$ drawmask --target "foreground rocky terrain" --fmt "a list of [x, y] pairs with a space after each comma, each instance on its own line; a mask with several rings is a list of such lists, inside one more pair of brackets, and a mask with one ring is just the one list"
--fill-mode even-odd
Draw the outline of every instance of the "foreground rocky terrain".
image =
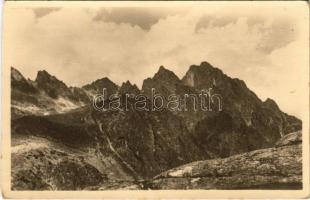
[[150, 186], [154, 189], [302, 189], [302, 161], [301, 156], [302, 152], [301, 137], [301, 132], [294, 132], [279, 141], [276, 147], [265, 149], [257, 150], [237, 155], [222, 159], [216, 159], [193, 162], [164, 172], [155, 177]]
[[[136, 185], [133, 178], [127, 175], [124, 169], [120, 168], [117, 160], [111, 156], [109, 157], [100, 157], [90, 150], [87, 152], [82, 151], [72, 148], [38, 137], [32, 137], [28, 138], [19, 138], [13, 140], [12, 155], [12, 190], [86, 190], [121, 189], [132, 189], [139, 188], [140, 184]], [[118, 178], [122, 176], [122, 180]]]
[[[82, 189], [93, 190], [116, 189], [156, 189], [185, 188], [185, 182], [199, 177], [206, 182], [197, 185], [188, 183], [188, 188], [214, 189], [235, 188], [269, 188], [268, 181], [280, 183], [281, 175], [272, 169], [276, 162], [280, 170], [285, 170], [287, 164], [296, 169], [296, 174], [301, 166], [300, 141], [295, 139], [290, 133], [301, 130], [302, 125], [300, 120], [281, 111], [273, 100], [261, 101], [246, 85], [242, 80], [230, 78], [217, 68], [204, 61], [199, 65], [192, 65], [181, 80], [171, 71], [161, 67], [154, 77], [145, 79], [141, 90], [128, 81], [119, 86], [106, 77], [95, 81], [80, 88], [70, 87], [45, 71], [39, 71], [37, 77], [34, 81], [24, 78], [17, 69], [11, 68], [12, 103], [11, 107], [12, 117], [12, 189], [17, 190], [78, 190]], [[194, 102], [188, 101], [189, 110], [172, 111], [166, 108], [152, 112], [134, 109], [135, 100], [133, 96], [128, 96], [128, 109], [125, 109], [123, 101], [120, 110], [101, 111], [93, 108], [92, 102], [93, 96], [101, 93], [105, 87], [108, 94], [116, 94], [122, 97], [127, 94], [146, 94], [146, 108], [151, 109], [152, 104], [151, 89], [155, 88], [158, 93], [164, 96], [170, 94], [182, 96], [187, 93], [198, 94], [203, 89], [211, 88], [215, 93], [220, 95], [223, 101], [223, 108], [218, 110], [218, 102], [213, 103], [208, 111], [193, 111]], [[192, 165], [196, 175], [192, 177], [170, 177], [164, 172], [185, 164]], [[217, 179], [203, 179], [205, 171], [223, 171], [228, 173]], [[300, 179], [289, 175], [287, 188], [296, 188], [296, 183], [300, 185]], [[256, 160], [260, 154], [267, 155], [266, 166]], [[252, 179], [245, 177], [257, 174], [256, 178], [264, 180], [253, 186]], [[267, 175], [261, 177], [262, 172], [253, 169], [262, 165]], [[248, 168], [243, 171], [235, 172], [233, 168], [240, 168], [241, 164]], [[101, 103], [107, 105], [114, 100], [105, 98]], [[219, 169], [219, 165], [223, 165], [227, 168]], [[242, 184], [235, 179], [245, 180]], [[211, 172], [208, 176], [217, 177]], [[274, 189], [283, 187], [279, 184]], [[234, 161], [235, 155], [239, 160]], [[247, 167], [244, 162], [250, 163]], [[192, 163], [198, 161], [199, 165]], [[286, 159], [288, 163], [282, 161]]]
[[12, 172], [13, 183], [12, 188], [18, 190], [94, 190], [123, 189], [127, 190], [134, 189], [302, 189], [302, 162], [301, 155], [302, 149], [301, 132], [294, 132], [286, 136], [278, 141], [276, 146], [272, 148], [257, 150], [237, 155], [222, 159], [217, 159], [198, 161], [177, 167], [161, 173], [153, 178], [138, 181], [125, 170], [118, 167], [117, 160], [112, 157], [98, 157], [95, 152], [83, 152], [56, 144], [40, 138], [32, 138], [28, 141], [27, 148], [21, 148], [22, 144], [14, 144], [12, 150]]

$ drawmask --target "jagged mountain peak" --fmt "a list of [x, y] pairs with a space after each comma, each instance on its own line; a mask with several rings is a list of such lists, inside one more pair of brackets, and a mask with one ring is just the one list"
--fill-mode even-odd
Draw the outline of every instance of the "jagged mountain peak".
[[124, 85], [132, 85], [130, 81], [128, 79], [127, 81], [122, 83], [122, 87]]
[[119, 91], [124, 94], [125, 93], [129, 93], [136, 94], [140, 92], [140, 91], [136, 85], [135, 84], [131, 84], [129, 80], [125, 81], [127, 82], [123, 82], [121, 86]]
[[90, 85], [97, 85], [100, 84], [98, 85], [105, 84], [112, 84], [117, 85], [115, 83], [111, 81], [108, 77], [105, 77], [98, 79], [89, 84], [88, 84], [82, 87], [86, 87]]
[[122, 83], [121, 88], [124, 87], [138, 87], [134, 84], [132, 84], [128, 79], [127, 81]]
[[213, 66], [209, 63], [205, 61], [198, 65], [191, 65], [185, 75], [182, 79], [183, 84], [193, 87], [198, 86], [202, 84], [207, 82], [211, 82], [215, 86], [218, 81], [222, 81], [222, 79], [228, 78], [221, 70]]
[[163, 66], [160, 66], [158, 72], [154, 75], [153, 79], [158, 80], [165, 80], [175, 82], [177, 82], [181, 80], [174, 74], [175, 73], [167, 69]]
[[213, 73], [214, 74], [221, 74], [223, 75], [222, 69], [221, 71], [220, 69], [213, 66], [209, 63], [204, 61], [203, 63], [202, 61], [200, 65], [191, 65], [189, 68], [189, 69], [186, 74], [189, 73], [202, 74], [200, 73], [204, 74], [208, 73], [209, 74]]
[[24, 76], [15, 68], [11, 66], [11, 76], [12, 80], [19, 81], [25, 80]]
[[112, 82], [114, 81], [111, 81], [108, 77], [104, 77], [100, 79], [97, 80], [99, 81]]
[[50, 74], [45, 70], [39, 70], [36, 77], [35, 81], [39, 86], [42, 85], [48, 84], [53, 85], [58, 87], [67, 88], [67, 85], [62, 81], [58, 79], [54, 76]]
[[54, 99], [56, 99], [61, 96], [63, 97], [67, 97], [72, 96], [71, 92], [69, 88], [65, 83], [54, 76], [50, 74], [45, 70], [39, 70], [36, 77], [35, 82], [36, 83], [38, 88], [43, 91], [50, 97]]
[[103, 77], [105, 78], [98, 79], [89, 84], [85, 85], [82, 87], [83, 89], [93, 91], [100, 92], [105, 88], [109, 94], [115, 93], [118, 90], [119, 86], [117, 85], [108, 78], [107, 77]]
[[143, 81], [142, 90], [143, 91], [148, 95], [149, 95], [152, 88], [156, 88], [157, 91], [162, 93], [165, 94], [169, 91], [169, 93], [173, 93], [175, 91], [176, 85], [180, 84], [181, 82], [181, 80], [171, 71], [162, 66], [160, 66], [159, 69], [152, 78], [148, 78]]
[[38, 79], [39, 77], [39, 79], [44, 77], [49, 78], [53, 76], [51, 75], [45, 70], [40, 70], [37, 72], [37, 76], [36, 79]]
[[277, 104], [273, 99], [269, 98], [267, 98], [263, 103], [264, 106], [273, 110], [280, 110]]
[[159, 68], [159, 70], [166, 70], [166, 69], [162, 64]]
[[26, 92], [33, 94], [37, 93], [38, 92], [37, 90], [29, 80], [25, 80], [27, 79], [16, 69], [17, 68], [11, 67], [11, 82], [12, 90], [16, 90]]
[[173, 73], [174, 74], [172, 71], [166, 68], [162, 65], [161, 65], [158, 70], [157, 73], [162, 74], [167, 73], [171, 73], [169, 74]]

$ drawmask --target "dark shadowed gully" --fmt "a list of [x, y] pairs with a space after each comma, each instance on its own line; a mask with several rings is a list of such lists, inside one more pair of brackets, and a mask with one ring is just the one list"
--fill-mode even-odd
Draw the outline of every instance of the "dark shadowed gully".
[[231, 78], [207, 62], [203, 62], [199, 65], [192, 65], [181, 80], [173, 72], [161, 67], [153, 77], [145, 79], [141, 90], [128, 81], [119, 86], [106, 77], [81, 87], [70, 87], [45, 71], [39, 71], [37, 77], [34, 81], [25, 78], [17, 69], [11, 68], [11, 89], [12, 185], [12, 190], [100, 190], [129, 189], [301, 189], [302, 185], [301, 131], [302, 125], [301, 120], [282, 112], [273, 100], [262, 101], [250, 90], [242, 80]]

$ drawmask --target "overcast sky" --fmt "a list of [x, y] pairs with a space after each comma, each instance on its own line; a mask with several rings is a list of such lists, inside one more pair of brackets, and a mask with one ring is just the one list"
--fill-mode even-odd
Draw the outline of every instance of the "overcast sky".
[[199, 64], [203, 61], [207, 61], [213, 65], [223, 70], [229, 76], [243, 79], [249, 87], [263, 100], [269, 97], [273, 98], [283, 110], [291, 114], [299, 115], [303, 112], [301, 104], [304, 104], [304, 92], [307, 87], [308, 75], [307, 60], [308, 52], [299, 50], [307, 48], [307, 34], [304, 30], [307, 25], [307, 7], [305, 2], [294, 2], [293, 6], [283, 2], [274, 3], [277, 7], [264, 3], [246, 2], [244, 6], [226, 3], [214, 6], [210, 3], [206, 6], [156, 7], [65, 7], [17, 7], [7, 9], [5, 17], [10, 23], [5, 24], [5, 65], [14, 66], [27, 77], [34, 79], [38, 70], [44, 69], [70, 86], [80, 86], [106, 76], [119, 85], [127, 80], [137, 84], [141, 88], [142, 81], [146, 78], [153, 76], [161, 64], [173, 71], [181, 78], [192, 64]]

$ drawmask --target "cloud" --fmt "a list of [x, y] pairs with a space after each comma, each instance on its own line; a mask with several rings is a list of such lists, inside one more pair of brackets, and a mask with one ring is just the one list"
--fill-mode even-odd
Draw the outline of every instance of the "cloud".
[[[5, 58], [7, 65], [17, 67], [27, 77], [34, 78], [38, 70], [45, 69], [69, 85], [80, 86], [106, 76], [120, 85], [124, 81], [129, 80], [141, 87], [143, 80], [154, 75], [161, 64], [173, 71], [181, 78], [192, 64], [198, 64], [202, 61], [206, 61], [221, 69], [230, 76], [243, 79], [252, 90], [261, 98], [272, 97], [284, 108], [291, 113], [297, 113], [299, 104], [288, 102], [287, 95], [294, 95], [290, 91], [296, 90], [295, 95], [300, 95], [299, 91], [305, 80], [297, 78], [303, 76], [304, 71], [294, 70], [291, 74], [292, 66], [302, 68], [297, 62], [305, 56], [295, 49], [306, 41], [301, 31], [305, 24], [301, 19], [304, 15], [296, 15], [288, 10], [292, 8], [282, 4], [277, 9], [273, 7], [267, 8], [262, 12], [260, 7], [248, 7], [238, 9], [188, 6], [190, 7], [140, 8], [94, 8], [64, 7], [56, 12], [35, 16], [32, 10], [21, 8], [6, 12], [7, 18], [20, 23], [9, 23], [5, 25], [5, 42], [10, 45], [5, 45]], [[292, 87], [282, 86], [288, 82], [293, 82]], [[292, 96], [290, 102], [297, 102]]]
[[280, 48], [295, 40], [297, 36], [297, 29], [294, 23], [291, 19], [284, 16], [280, 17], [270, 20], [266, 17], [265, 19], [261, 17], [253, 16], [244, 16], [240, 17], [232, 16], [224, 16], [218, 17], [206, 16], [202, 16], [197, 23], [195, 29], [196, 34], [205, 29], [210, 29], [221, 28], [225, 29], [226, 26], [233, 25], [237, 25], [239, 19], [244, 19], [248, 30], [253, 32], [252, 34], [256, 33], [260, 35], [260, 42], [257, 46], [257, 49], [267, 54], [271, 52], [275, 49]]
[[216, 27], [223, 27], [231, 23], [235, 23], [236, 22], [238, 18], [234, 16], [227, 16], [215, 17], [208, 15], [204, 16], [202, 16], [198, 21], [195, 28], [195, 32], [199, 32], [200, 29]]
[[128, 8], [122, 7], [118, 8], [103, 8], [99, 10], [93, 18], [94, 21], [112, 22], [118, 24], [125, 23], [129, 24], [133, 26], [138, 26], [144, 30], [148, 30], [162, 18], [164, 18], [170, 15], [172, 15], [182, 11], [182, 9], [178, 9], [172, 10], [174, 9], [160, 8], [152, 8], [130, 7]]
[[34, 13], [36, 18], [38, 19], [47, 15], [53, 12], [59, 11], [62, 8], [58, 7], [37, 7], [39, 8], [34, 8], [32, 9]]
[[285, 17], [277, 19], [276, 19], [272, 22], [271, 27], [265, 28], [264, 26], [261, 30], [263, 35], [261, 41], [261, 45], [258, 45], [258, 49], [266, 53], [269, 53], [278, 48], [281, 48], [294, 41], [297, 37], [297, 29], [293, 21], [290, 20]]

